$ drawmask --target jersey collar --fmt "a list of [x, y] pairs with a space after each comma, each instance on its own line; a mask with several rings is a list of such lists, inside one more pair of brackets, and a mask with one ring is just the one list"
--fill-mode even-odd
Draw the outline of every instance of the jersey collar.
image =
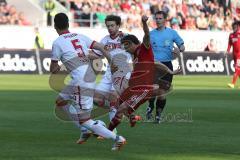
[[119, 31], [118, 34], [114, 35], [116, 36], [111, 36], [110, 34], [110, 38], [113, 40], [117, 37], [119, 36], [120, 37], [124, 36], [123, 35], [122, 31]]
[[67, 31], [63, 31], [62, 33], [59, 34], [61, 35], [70, 33], [68, 30]]

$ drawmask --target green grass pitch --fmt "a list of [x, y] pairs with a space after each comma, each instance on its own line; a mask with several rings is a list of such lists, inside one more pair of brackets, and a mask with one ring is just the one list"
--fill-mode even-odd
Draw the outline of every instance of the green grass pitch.
[[[119, 152], [111, 152], [112, 140], [106, 140], [100, 141], [93, 137], [86, 144], [80, 145], [74, 144], [79, 136], [79, 130], [71, 123], [61, 121], [55, 117], [53, 108], [54, 104], [54, 99], [57, 94], [49, 88], [47, 75], [42, 76], [34, 75], [0, 75], [0, 160], [21, 160], [25, 159], [30, 160], [108, 160], [112, 159], [123, 160], [227, 160], [240, 159], [240, 89], [230, 89], [226, 87], [226, 84], [231, 81], [231, 77], [223, 76], [176, 76], [174, 79], [174, 89], [168, 97], [166, 109], [164, 113], [165, 121], [159, 125], [151, 123], [143, 122], [138, 123], [135, 128], [130, 128], [127, 122], [122, 123], [118, 129], [120, 134], [127, 138], [127, 145]], [[146, 106], [142, 106], [138, 112], [140, 115], [144, 115]], [[108, 119], [105, 115], [102, 119]]]

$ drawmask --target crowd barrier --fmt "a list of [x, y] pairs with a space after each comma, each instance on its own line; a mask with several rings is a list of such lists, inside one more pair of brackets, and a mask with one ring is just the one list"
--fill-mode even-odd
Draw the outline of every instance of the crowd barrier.
[[[182, 74], [185, 75], [232, 75], [234, 72], [234, 63], [231, 55], [224, 56], [224, 53], [198, 52], [184, 52], [177, 58], [173, 60], [173, 66], [175, 70], [179, 65], [182, 67]], [[38, 51], [34, 50], [0, 50], [0, 73], [11, 74], [49, 74], [49, 67], [51, 59], [50, 60], [51, 54], [51, 50], [42, 50]], [[99, 70], [106, 71], [106, 65], [107, 61], [103, 60], [103, 64], [100, 68], [96, 68], [100, 66], [95, 63], [98, 63], [94, 61], [93, 64], [96, 70], [101, 71]]]

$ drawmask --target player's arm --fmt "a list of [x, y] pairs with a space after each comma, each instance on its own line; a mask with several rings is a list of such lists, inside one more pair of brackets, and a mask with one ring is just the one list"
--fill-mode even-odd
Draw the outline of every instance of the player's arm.
[[100, 51], [96, 50], [95, 50], [89, 50], [88, 58], [92, 60], [101, 58], [105, 58], [104, 57], [101, 52], [100, 54]]
[[180, 73], [181, 72], [181, 68], [179, 66], [177, 70], [171, 71], [167, 66], [160, 62], [155, 62], [154, 65], [155, 63], [155, 68], [159, 71], [165, 74], [170, 74], [175, 75]]
[[111, 62], [111, 58], [109, 52], [105, 49], [103, 44], [96, 42], [95, 42], [92, 47], [94, 49], [101, 51], [101, 53], [102, 53], [104, 57], [106, 57], [109, 63]]
[[60, 67], [57, 60], [51, 60], [50, 67], [50, 71], [52, 74], [56, 74], [58, 71], [59, 73]]
[[184, 52], [185, 51], [185, 47], [183, 42], [182, 45], [181, 43], [178, 47], [180, 51], [180, 52]]
[[54, 42], [52, 48], [52, 53], [51, 57], [50, 70], [51, 73], [55, 74], [60, 71], [60, 67], [61, 68], [58, 63], [59, 59], [60, 61], [61, 54], [61, 50], [59, 46], [56, 42]]
[[174, 38], [174, 42], [176, 43], [178, 48], [180, 52], [184, 52], [185, 50], [184, 41], [183, 40], [177, 32], [178, 31], [172, 30]]
[[173, 46], [172, 54], [174, 55], [174, 59], [180, 56], [181, 51], [180, 50], [178, 47]]
[[149, 29], [147, 24], [148, 18], [146, 15], [143, 15], [142, 18], [143, 31], [144, 31], [143, 43], [147, 49], [150, 48], [150, 36]]

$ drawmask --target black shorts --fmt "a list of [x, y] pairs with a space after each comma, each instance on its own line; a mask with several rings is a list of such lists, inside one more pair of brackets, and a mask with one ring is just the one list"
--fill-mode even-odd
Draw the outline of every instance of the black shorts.
[[[172, 79], [173, 79], [173, 75], [171, 74], [165, 74], [157, 70], [155, 70], [154, 83], [155, 84], [159, 84], [159, 87], [167, 90], [171, 87]], [[171, 61], [167, 61], [169, 62], [160, 62], [162, 63], [168, 67], [169, 69], [173, 71], [173, 66]]]

